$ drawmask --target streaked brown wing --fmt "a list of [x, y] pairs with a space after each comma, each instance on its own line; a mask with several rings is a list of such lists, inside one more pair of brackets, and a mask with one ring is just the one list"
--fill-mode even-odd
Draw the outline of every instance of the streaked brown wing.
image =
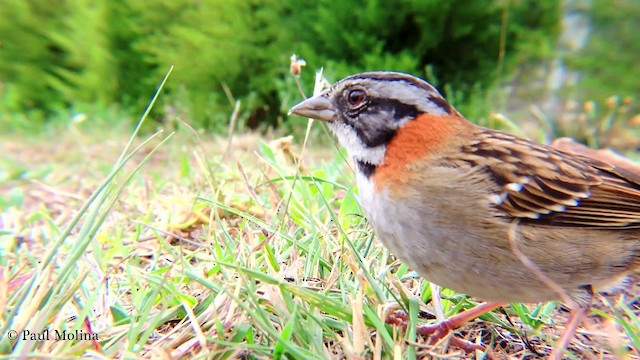
[[526, 219], [540, 224], [605, 228], [640, 228], [640, 175], [608, 164], [598, 160], [563, 152], [506, 134], [488, 129], [481, 129], [474, 142], [463, 147], [463, 154], [459, 160], [477, 166], [484, 166], [491, 174], [495, 182], [504, 191], [492, 195], [491, 200], [501, 210], [512, 217]]

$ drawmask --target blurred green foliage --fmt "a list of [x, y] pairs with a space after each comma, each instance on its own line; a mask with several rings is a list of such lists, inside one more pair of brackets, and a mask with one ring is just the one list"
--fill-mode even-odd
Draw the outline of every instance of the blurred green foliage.
[[640, 68], [637, 64], [640, 53], [640, 43], [639, 39], [640, 29], [640, 2], [636, 0], [594, 0], [591, 4], [590, 12], [591, 18], [591, 32], [589, 40], [585, 47], [577, 54], [568, 58], [571, 68], [581, 71], [581, 80], [576, 90], [581, 99], [602, 99], [614, 95], [627, 96], [640, 94]]
[[[168, 0], [141, 1], [133, 0], [2, 0], [0, 4], [0, 93], [0, 111], [30, 113], [34, 119], [84, 104], [107, 108], [117, 103], [125, 109], [135, 107], [137, 112], [147, 102], [159, 80], [171, 65], [175, 66], [157, 119], [169, 113], [178, 114], [196, 126], [216, 130], [225, 129], [235, 99], [243, 99], [241, 119], [246, 125], [275, 124], [289, 106], [301, 98], [287, 69], [290, 55], [296, 53], [305, 58], [310, 69], [324, 66], [329, 80], [334, 81], [346, 75], [367, 70], [398, 70], [428, 78], [443, 90], [455, 88], [457, 93], [448, 95], [463, 106], [470, 94], [491, 87], [499, 77], [507, 78], [521, 64], [551, 58], [560, 23], [561, 4], [554, 0], [510, 0], [445, 1], [389, 0], [356, 1], [306, 0]], [[315, 72], [308, 69], [301, 75], [309, 92]], [[504, 59], [500, 60], [500, 44], [504, 44]]]

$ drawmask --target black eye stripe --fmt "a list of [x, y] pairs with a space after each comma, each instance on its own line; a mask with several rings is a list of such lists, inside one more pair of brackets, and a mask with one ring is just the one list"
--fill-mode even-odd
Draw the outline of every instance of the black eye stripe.
[[393, 121], [397, 122], [407, 118], [414, 118], [418, 116], [419, 112], [418, 108], [413, 105], [405, 103], [395, 99], [379, 98], [371, 98], [368, 107], [370, 111], [385, 111], [394, 114]]
[[[395, 99], [377, 98], [369, 98], [368, 103], [364, 106], [352, 110], [347, 104], [344, 104], [343, 118], [343, 122], [354, 130], [365, 146], [370, 147], [375, 147], [387, 144], [395, 135], [397, 131], [397, 122], [401, 121], [408, 118], [413, 118], [417, 117], [419, 113], [417, 107], [400, 101]], [[361, 120], [366, 117], [367, 121]]]
[[393, 121], [396, 122], [404, 119], [408, 117], [414, 118], [417, 117], [420, 112], [416, 106], [401, 102], [400, 100], [384, 98], [369, 98], [366, 106], [363, 106], [353, 109], [347, 107], [344, 112], [353, 118], [364, 112], [373, 113], [377, 111], [392, 113], [394, 114]]

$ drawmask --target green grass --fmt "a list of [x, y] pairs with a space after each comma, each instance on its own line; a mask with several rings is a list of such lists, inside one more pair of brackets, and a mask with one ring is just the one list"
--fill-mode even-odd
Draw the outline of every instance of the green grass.
[[[297, 165], [303, 139], [280, 138], [276, 141], [246, 133], [227, 138], [200, 136], [183, 126], [174, 134], [159, 133], [145, 138], [102, 126], [94, 127], [91, 118], [82, 123], [38, 135], [15, 137], [2, 134], [0, 163], [0, 353], [9, 358], [93, 356], [97, 358], [192, 357], [224, 359], [241, 358], [408, 358], [439, 354], [450, 357], [465, 357], [457, 348], [430, 348], [416, 333], [416, 326], [429, 322], [433, 311], [429, 283], [398, 261], [378, 243], [359, 206], [350, 166], [334, 147], [314, 148], [315, 137]], [[517, 304], [487, 315], [463, 328], [460, 335], [472, 341], [481, 341], [495, 352], [528, 359], [534, 351], [547, 353], [561, 331], [567, 314], [554, 303], [527, 305]], [[587, 325], [580, 330], [569, 351], [575, 359], [590, 356], [639, 358], [638, 286], [621, 295], [601, 299]], [[447, 317], [474, 305], [477, 301], [445, 289], [441, 297]], [[401, 308], [410, 319], [406, 330], [385, 323], [389, 314]], [[9, 330], [41, 334], [49, 328], [52, 340], [9, 339]], [[77, 331], [96, 340], [53, 340], [53, 331]]]

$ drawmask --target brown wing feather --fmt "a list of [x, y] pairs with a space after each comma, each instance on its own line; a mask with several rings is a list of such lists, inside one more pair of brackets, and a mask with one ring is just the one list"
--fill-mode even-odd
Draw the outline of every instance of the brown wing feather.
[[640, 228], [640, 175], [614, 166], [598, 160], [564, 152], [503, 133], [487, 129], [481, 129], [473, 143], [463, 146], [463, 155], [459, 160], [474, 166], [484, 166], [491, 174], [494, 181], [503, 192], [492, 197], [496, 207], [513, 217], [525, 219], [541, 224], [603, 228]]

